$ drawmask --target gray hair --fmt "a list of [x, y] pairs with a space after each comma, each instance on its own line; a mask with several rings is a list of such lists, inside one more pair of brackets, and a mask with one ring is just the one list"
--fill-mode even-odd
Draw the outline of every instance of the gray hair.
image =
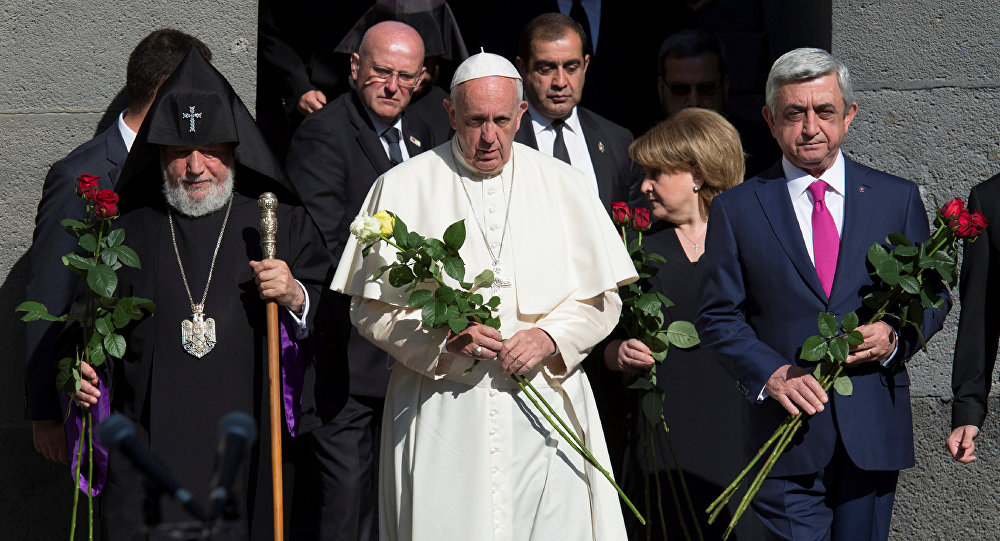
[[785, 83], [811, 80], [831, 74], [836, 73], [839, 89], [843, 99], [845, 108], [845, 115], [847, 110], [854, 101], [853, 91], [847, 67], [826, 51], [818, 48], [799, 48], [788, 52], [777, 59], [770, 70], [766, 84], [766, 106], [774, 115], [777, 100], [777, 96], [780, 86]]
[[[523, 83], [521, 79], [514, 79], [516, 91], [515, 94], [515, 110], [521, 102], [525, 100], [524, 95]], [[460, 89], [469, 81], [464, 82], [456, 85], [450, 89], [450, 98], [453, 108], [456, 104], [461, 93]]]

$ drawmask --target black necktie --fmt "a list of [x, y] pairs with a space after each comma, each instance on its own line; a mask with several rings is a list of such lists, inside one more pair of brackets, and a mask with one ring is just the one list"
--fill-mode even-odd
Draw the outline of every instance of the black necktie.
[[553, 157], [561, 160], [568, 164], [571, 164], [571, 162], [567, 148], [564, 140], [563, 127], [565, 125], [565, 121], [561, 119], [556, 119], [551, 122], [550, 126], [555, 130], [556, 134], [555, 140], [553, 146]]
[[573, 0], [569, 15], [573, 19], [581, 25], [584, 31], [586, 38], [585, 54], [593, 55], [593, 41], [589, 19], [582, 4], [582, 0]]
[[399, 145], [400, 139], [400, 134], [398, 129], [394, 127], [390, 127], [383, 132], [382, 136], [388, 144], [389, 158], [392, 166], [400, 164], [403, 160], [403, 159]]

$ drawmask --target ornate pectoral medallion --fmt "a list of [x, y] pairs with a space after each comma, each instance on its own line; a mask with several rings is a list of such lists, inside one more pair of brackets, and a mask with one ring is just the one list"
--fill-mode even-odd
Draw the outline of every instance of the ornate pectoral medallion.
[[513, 285], [511, 281], [503, 272], [503, 267], [498, 264], [494, 264], [491, 269], [494, 274], [494, 281], [491, 288], [497, 291], [503, 288], [509, 288]]
[[182, 340], [182, 346], [187, 353], [199, 359], [211, 351], [216, 344], [216, 325], [214, 319], [204, 317], [203, 306], [197, 304], [193, 309], [192, 318], [183, 320], [181, 324]]

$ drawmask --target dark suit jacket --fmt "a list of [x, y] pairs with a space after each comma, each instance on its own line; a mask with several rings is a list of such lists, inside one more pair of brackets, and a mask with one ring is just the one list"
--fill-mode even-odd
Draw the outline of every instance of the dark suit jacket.
[[[42, 195], [38, 207], [32, 245], [29, 252], [30, 270], [26, 293], [27, 299], [43, 303], [52, 315], [66, 314], [74, 300], [79, 279], [62, 266], [60, 258], [76, 249], [77, 241], [63, 230], [60, 221], [66, 218], [83, 219], [84, 207], [76, 192], [76, 178], [82, 174], [99, 175], [99, 188], [113, 189], [118, 178], [119, 170], [128, 154], [116, 121], [112, 126], [77, 148], [64, 158], [52, 165], [44, 181]], [[31, 420], [53, 420], [63, 418], [55, 385], [55, 370], [52, 346], [61, 328], [60, 324], [38, 321], [25, 326], [26, 373], [25, 377], [26, 415]]]
[[965, 243], [960, 279], [961, 309], [952, 376], [952, 386], [955, 397], [952, 410], [952, 428], [971, 424], [981, 428], [987, 413], [987, 398], [990, 391], [1000, 335], [1000, 318], [994, 309], [1000, 300], [1000, 283], [996, 278], [1000, 268], [1000, 235], [996, 235], [996, 227], [1000, 226], [1000, 174], [972, 188], [968, 202], [969, 208], [982, 211], [989, 223], [987, 231], [974, 241]]
[[[627, 150], [633, 139], [632, 134], [626, 129], [585, 108], [579, 107], [577, 109], [582, 129], [597, 179], [599, 196], [606, 211], [610, 212], [611, 202], [622, 201], [648, 206], [640, 190], [644, 175], [643, 169], [629, 158]], [[537, 143], [530, 115], [525, 113], [515, 137], [515, 141], [529, 146], [537, 150]]]
[[[780, 162], [762, 174], [716, 197], [711, 205], [701, 288], [701, 304], [696, 324], [704, 345], [714, 348], [727, 370], [737, 378], [738, 386], [749, 401], [754, 450], [773, 432], [787, 413], [776, 400], [766, 398], [758, 405], [757, 397], [770, 375], [781, 366], [791, 363], [812, 371], [814, 364], [797, 359], [804, 339], [818, 333], [816, 319], [819, 312], [831, 312], [838, 320], [850, 311], [858, 311], [863, 322], [869, 315], [862, 310], [862, 297], [872, 282], [865, 260], [868, 248], [894, 231], [918, 242], [929, 237], [926, 213], [915, 184], [874, 170], [845, 159], [846, 193], [842, 239], [831, 297], [827, 300], [806, 249], [788, 193]], [[888, 367], [872, 362], [846, 370], [853, 383], [853, 395], [846, 397], [830, 392], [831, 404], [809, 420], [772, 471], [777, 476], [808, 474], [821, 470], [832, 458], [838, 434], [853, 463], [865, 470], [900, 470], [914, 465], [908, 374], [904, 363], [921, 345], [911, 328], [899, 331], [898, 351]], [[922, 330], [928, 340], [942, 325], [951, 301], [941, 286], [947, 304], [941, 310], [926, 310]]]
[[[334, 265], [338, 263], [349, 234], [349, 225], [358, 213], [371, 186], [378, 177], [390, 169], [390, 161], [363, 105], [353, 91], [342, 95], [305, 119], [293, 138], [286, 165], [289, 178], [321, 232]], [[350, 369], [350, 393], [355, 395], [383, 397], [388, 382], [389, 372], [386, 354], [359, 336], [351, 325], [348, 316], [349, 298], [341, 295], [327, 299], [333, 305], [328, 316], [334, 319], [330, 329], [317, 329], [317, 333], [333, 332], [331, 336], [323, 336], [320, 341], [335, 349], [329, 353], [331, 363], [338, 363], [346, 356]], [[436, 143], [429, 129], [420, 119], [404, 116], [402, 136], [411, 157], [433, 147]], [[330, 373], [319, 372], [320, 380], [327, 380]], [[332, 379], [329, 384], [344, 384]]]

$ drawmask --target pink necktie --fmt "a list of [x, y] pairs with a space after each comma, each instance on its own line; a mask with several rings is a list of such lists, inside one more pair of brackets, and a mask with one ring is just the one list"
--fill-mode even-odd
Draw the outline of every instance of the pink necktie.
[[825, 203], [825, 192], [828, 185], [824, 180], [817, 180], [810, 185], [808, 189], [812, 195], [814, 203], [812, 214], [812, 230], [814, 257], [817, 275], [828, 298], [830, 295], [836, 270], [840, 239], [834, 220]]

